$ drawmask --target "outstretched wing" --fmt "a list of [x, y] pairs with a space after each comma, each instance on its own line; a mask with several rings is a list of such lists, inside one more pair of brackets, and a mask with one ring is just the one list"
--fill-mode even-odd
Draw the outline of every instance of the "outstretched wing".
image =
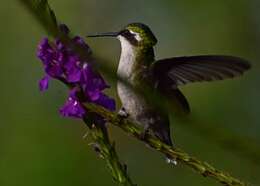
[[209, 55], [200, 55], [202, 56], [179, 57], [172, 58], [160, 60], [153, 63], [151, 67], [151, 76], [152, 74], [154, 84], [157, 90], [172, 100], [173, 104], [179, 108], [186, 113], [190, 113], [190, 108], [188, 102], [184, 96], [178, 88], [178, 86], [183, 85], [194, 82], [201, 82], [219, 80], [236, 77], [241, 75], [250, 68], [250, 64], [246, 60], [236, 57], [231, 56]]
[[242, 75], [246, 70], [250, 69], [250, 64], [246, 60], [236, 57], [231, 56], [211, 55], [200, 55], [202, 56], [178, 57], [165, 59], [157, 61], [152, 65], [152, 75], [155, 81], [160, 84], [164, 81], [163, 85], [169, 87], [166, 89], [174, 88], [180, 85], [183, 85], [194, 82], [199, 82], [221, 80], [231, 78]]

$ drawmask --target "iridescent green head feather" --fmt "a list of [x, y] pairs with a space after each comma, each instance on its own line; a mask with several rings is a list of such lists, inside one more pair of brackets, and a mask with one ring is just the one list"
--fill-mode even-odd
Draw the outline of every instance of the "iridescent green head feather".
[[[130, 42], [143, 46], [151, 47], [155, 45], [157, 43], [157, 39], [156, 38], [149, 27], [147, 25], [140, 23], [130, 23], [132, 24], [128, 24], [122, 32], [122, 35], [126, 37]], [[130, 33], [126, 33], [127, 31]], [[124, 31], [125, 29], [125, 32]]]

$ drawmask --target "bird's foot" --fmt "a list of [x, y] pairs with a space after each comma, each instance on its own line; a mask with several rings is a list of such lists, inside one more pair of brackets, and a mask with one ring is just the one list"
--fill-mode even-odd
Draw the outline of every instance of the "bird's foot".
[[117, 112], [119, 113], [117, 113], [119, 117], [124, 118], [128, 118], [129, 116], [129, 115], [126, 111], [124, 107], [123, 107]]
[[129, 115], [126, 111], [124, 107], [123, 107], [118, 111], [117, 115], [120, 120], [120, 125], [121, 123], [123, 120], [123, 119], [127, 119], [129, 116]]
[[171, 164], [176, 166], [178, 164], [176, 159], [171, 159], [173, 158], [166, 157], [166, 162], [167, 164]]

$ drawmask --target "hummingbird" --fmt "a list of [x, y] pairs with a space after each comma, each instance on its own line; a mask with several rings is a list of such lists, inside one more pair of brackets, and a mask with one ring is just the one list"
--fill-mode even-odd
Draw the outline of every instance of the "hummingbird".
[[[118, 39], [121, 44], [121, 52], [120, 59], [117, 71], [118, 76], [124, 78], [133, 88], [141, 88], [148, 85], [150, 89], [158, 92], [167, 98], [168, 102], [173, 104], [175, 108], [183, 113], [190, 113], [190, 108], [189, 103], [178, 87], [195, 82], [206, 82], [233, 78], [241, 75], [250, 68], [250, 63], [242, 58], [232, 56], [218, 55], [209, 55], [187, 56], [169, 58], [156, 60], [154, 53], [154, 47], [157, 43], [157, 39], [149, 27], [142, 23], [130, 23], [119, 31], [90, 35], [87, 37], [113, 37]], [[143, 127], [145, 132], [149, 131], [167, 145], [173, 146], [170, 129], [170, 125], [168, 113], [157, 108], [152, 104], [152, 100], [146, 99], [124, 83], [118, 80], [117, 87], [117, 91], [122, 104], [119, 114], [123, 116], [128, 116]], [[170, 162], [175, 163], [175, 160], [167, 159]]]

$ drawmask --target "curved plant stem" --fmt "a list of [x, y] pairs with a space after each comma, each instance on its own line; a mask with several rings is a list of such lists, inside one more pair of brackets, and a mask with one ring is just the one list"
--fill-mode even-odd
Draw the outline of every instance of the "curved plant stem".
[[144, 139], [141, 136], [142, 130], [134, 123], [127, 119], [123, 119], [115, 113], [111, 112], [107, 110], [102, 107], [92, 104], [86, 104], [85, 106], [89, 111], [94, 112], [105, 118], [108, 122], [118, 127], [119, 127], [127, 133], [136, 138], [144, 142], [154, 149], [166, 155], [171, 157], [181, 163], [182, 163], [191, 168], [203, 176], [206, 177], [212, 178], [224, 185], [229, 186], [244, 186], [249, 185], [233, 177], [227, 173], [218, 170], [209, 164], [205, 162], [201, 161], [196, 158], [191, 156], [187, 153], [180, 149], [175, 149], [165, 144], [155, 137], [151, 135], [147, 134]]
[[87, 125], [88, 125], [90, 129], [90, 133], [93, 140], [92, 146], [99, 156], [101, 158], [105, 160], [109, 169], [114, 180], [120, 184], [126, 186], [138, 186], [134, 184], [133, 184], [127, 172], [127, 167], [126, 165], [121, 163], [116, 152], [115, 147], [115, 143], [111, 143], [107, 134], [107, 130], [97, 125], [89, 125], [88, 121], [84, 120]]

